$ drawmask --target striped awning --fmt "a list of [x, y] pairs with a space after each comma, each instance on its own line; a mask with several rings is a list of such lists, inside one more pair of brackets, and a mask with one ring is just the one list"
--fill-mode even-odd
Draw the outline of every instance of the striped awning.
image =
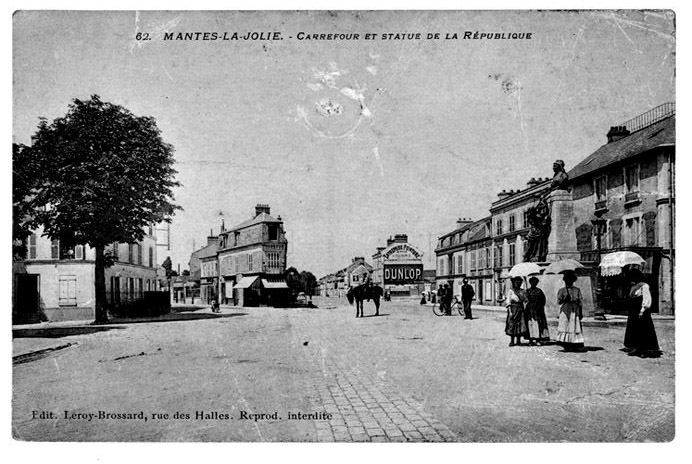
[[264, 288], [269, 289], [288, 289], [288, 287], [285, 281], [278, 281], [274, 282], [266, 280], [267, 279], [262, 279], [262, 284]]
[[243, 277], [234, 287], [234, 288], [243, 289], [248, 288], [254, 284], [258, 277], [256, 276], [251, 276], [249, 277]]

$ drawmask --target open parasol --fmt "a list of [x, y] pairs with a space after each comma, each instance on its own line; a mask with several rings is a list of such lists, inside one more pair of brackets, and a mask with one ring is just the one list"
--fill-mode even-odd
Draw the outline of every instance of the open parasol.
[[523, 262], [517, 264], [512, 267], [508, 273], [509, 277], [525, 277], [533, 275], [537, 275], [542, 273], [543, 268], [537, 264], [532, 262]]
[[566, 271], [574, 271], [577, 269], [584, 268], [584, 266], [579, 262], [573, 259], [565, 259], [553, 262], [546, 267], [544, 273], [547, 274], [558, 274], [563, 273]]
[[634, 252], [628, 251], [619, 251], [603, 255], [599, 266], [601, 269], [601, 274], [604, 276], [612, 276], [620, 274], [625, 266], [632, 265], [642, 266], [645, 264], [645, 260], [641, 256]]

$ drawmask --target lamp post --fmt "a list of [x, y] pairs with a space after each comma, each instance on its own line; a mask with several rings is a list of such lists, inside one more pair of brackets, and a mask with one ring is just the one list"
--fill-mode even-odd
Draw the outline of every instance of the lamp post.
[[601, 253], [601, 237], [604, 231], [606, 223], [606, 220], [600, 217], [596, 217], [590, 221], [594, 228], [596, 235], [596, 242], [597, 254], [598, 270], [597, 283], [595, 292], [596, 294], [595, 310], [594, 319], [599, 320], [606, 320], [605, 313], [602, 305], [603, 289], [603, 280], [600, 269]]

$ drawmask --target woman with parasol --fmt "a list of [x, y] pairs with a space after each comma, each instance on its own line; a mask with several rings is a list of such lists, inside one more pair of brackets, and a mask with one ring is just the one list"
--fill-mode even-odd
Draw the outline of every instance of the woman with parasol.
[[529, 335], [527, 329], [524, 316], [524, 309], [527, 298], [525, 290], [521, 288], [523, 280], [519, 275], [511, 278], [512, 287], [508, 290], [506, 298], [507, 314], [505, 333], [511, 338], [509, 346], [521, 345], [521, 337]]
[[556, 341], [563, 344], [566, 351], [585, 351], [581, 320], [583, 316], [582, 307], [582, 297], [580, 289], [573, 284], [577, 281], [577, 277], [574, 271], [567, 270], [563, 272], [563, 279], [565, 286], [558, 291], [557, 298], [560, 306], [558, 327]]

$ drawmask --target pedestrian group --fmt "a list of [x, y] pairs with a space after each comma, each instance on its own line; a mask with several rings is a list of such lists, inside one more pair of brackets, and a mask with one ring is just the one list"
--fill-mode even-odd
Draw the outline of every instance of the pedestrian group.
[[[529, 279], [530, 288], [526, 290], [522, 289], [523, 277], [513, 277], [506, 298], [507, 314], [505, 332], [510, 338], [509, 346], [521, 345], [521, 337], [527, 339], [530, 345], [540, 345], [551, 340], [545, 311], [546, 296], [538, 286], [539, 280], [536, 276]], [[633, 269], [628, 272], [632, 285], [625, 303], [628, 308], [628, 318], [622, 350], [631, 356], [648, 357], [657, 357], [661, 354], [651, 314], [652, 300], [649, 285], [645, 283], [643, 273], [637, 269]], [[560, 288], [557, 294], [557, 301], [559, 308], [557, 333], [555, 341], [563, 346], [565, 351], [582, 352], [587, 351], [584, 344], [582, 321], [583, 317], [583, 301], [581, 291], [575, 284], [577, 279], [575, 271], [564, 271], [563, 276], [564, 287]]]

